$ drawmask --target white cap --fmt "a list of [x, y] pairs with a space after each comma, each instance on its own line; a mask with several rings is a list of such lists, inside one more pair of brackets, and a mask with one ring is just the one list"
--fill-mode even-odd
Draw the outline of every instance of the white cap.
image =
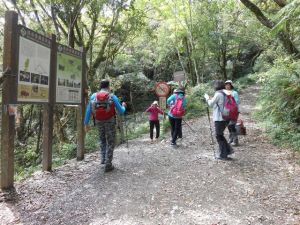
[[226, 83], [224, 84], [230, 83], [232, 85], [233, 84], [232, 80], [228, 80], [224, 82]]
[[158, 101], [155, 101], [151, 104], [154, 105], [158, 105]]

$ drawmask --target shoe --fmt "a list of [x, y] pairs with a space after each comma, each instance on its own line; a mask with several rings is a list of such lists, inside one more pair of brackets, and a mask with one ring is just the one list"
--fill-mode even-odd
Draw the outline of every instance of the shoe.
[[177, 147], [177, 144], [175, 142], [171, 142], [171, 146], [173, 147]]
[[114, 166], [112, 165], [106, 165], [104, 171], [105, 172], [109, 172], [113, 170], [114, 170]]
[[225, 161], [229, 161], [233, 159], [229, 157], [228, 157], [217, 157], [214, 159]]
[[232, 145], [230, 146], [235, 146], [235, 147], [239, 145], [237, 144], [239, 143], [234, 142], [230, 143]]
[[230, 151], [229, 151], [228, 155], [230, 155], [234, 153], [234, 151], [232, 147], [233, 146], [228, 146], [230, 147]]

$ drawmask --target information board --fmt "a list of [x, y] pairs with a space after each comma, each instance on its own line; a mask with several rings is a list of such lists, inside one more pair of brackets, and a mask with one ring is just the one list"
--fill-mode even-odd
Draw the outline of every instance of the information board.
[[64, 103], [79, 104], [81, 103], [82, 75], [82, 54], [81, 52], [63, 45], [58, 45], [57, 60], [57, 66], [56, 99], [56, 103]]
[[23, 26], [18, 26], [19, 38], [19, 45], [18, 82], [17, 89], [18, 87], [17, 102], [48, 102], [49, 92], [49, 77], [50, 71], [51, 43], [51, 39], [37, 33]]

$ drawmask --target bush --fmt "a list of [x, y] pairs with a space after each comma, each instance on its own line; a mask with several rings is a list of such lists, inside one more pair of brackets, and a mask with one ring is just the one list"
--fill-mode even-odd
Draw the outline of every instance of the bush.
[[300, 151], [300, 145], [299, 141], [300, 132], [299, 128], [300, 122], [300, 70], [299, 61], [294, 61], [288, 58], [283, 58], [276, 61], [273, 68], [266, 72], [259, 75], [260, 81], [263, 87], [260, 95], [259, 102], [261, 110], [256, 114], [260, 119], [266, 121], [267, 129], [276, 144], [279, 144], [285, 146], [290, 146]]

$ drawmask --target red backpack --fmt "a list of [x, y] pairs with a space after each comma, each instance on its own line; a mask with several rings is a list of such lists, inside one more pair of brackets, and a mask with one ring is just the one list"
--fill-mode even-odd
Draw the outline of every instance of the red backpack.
[[236, 102], [233, 96], [231, 95], [229, 95], [225, 94], [222, 90], [222, 94], [224, 95], [224, 106], [222, 111], [219, 106], [218, 106], [221, 112], [222, 116], [223, 119], [227, 121], [231, 120], [233, 121], [237, 121], [238, 115], [238, 107]]
[[177, 94], [176, 97], [175, 104], [171, 106], [171, 111], [170, 109], [171, 114], [175, 117], [182, 117], [185, 113], [185, 108], [184, 110], [182, 106], [183, 102], [184, 98], [185, 98], [184, 96], [181, 98], [177, 97], [179, 96]]
[[95, 99], [92, 103], [92, 113], [95, 119], [99, 121], [111, 119], [115, 114], [115, 106], [113, 101], [109, 92], [105, 92], [101, 91], [96, 93]]

